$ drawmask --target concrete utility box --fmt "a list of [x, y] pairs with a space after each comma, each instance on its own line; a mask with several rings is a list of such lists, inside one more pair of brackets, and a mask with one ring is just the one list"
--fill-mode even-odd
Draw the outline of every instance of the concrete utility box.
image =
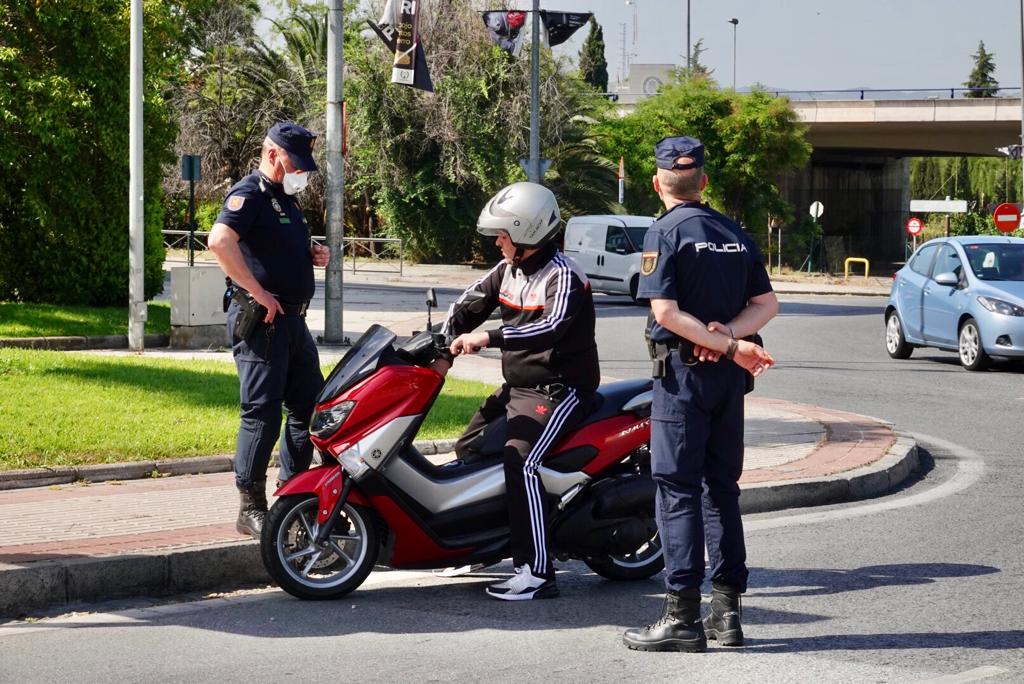
[[201, 348], [222, 347], [227, 345], [226, 316], [223, 310], [223, 296], [225, 289], [225, 276], [219, 266], [192, 266], [171, 268], [171, 330], [170, 343], [172, 348]]

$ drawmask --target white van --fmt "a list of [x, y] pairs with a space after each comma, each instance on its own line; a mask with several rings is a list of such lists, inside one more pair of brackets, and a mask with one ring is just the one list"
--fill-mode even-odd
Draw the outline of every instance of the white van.
[[635, 301], [638, 284], [642, 248], [645, 234], [655, 218], [651, 216], [594, 215], [574, 217], [568, 220], [565, 232], [564, 252], [576, 260], [586, 274], [594, 291], [615, 294], [629, 294]]

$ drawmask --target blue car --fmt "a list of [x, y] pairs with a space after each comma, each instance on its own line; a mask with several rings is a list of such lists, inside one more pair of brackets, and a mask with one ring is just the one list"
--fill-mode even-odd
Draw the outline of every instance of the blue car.
[[961, 236], [936, 239], [924, 243], [896, 274], [889, 300], [885, 310], [885, 343], [888, 354], [895, 359], [908, 359], [915, 347], [930, 347], [957, 352], [963, 368], [974, 371], [987, 369], [993, 358], [1024, 358], [1024, 238], [992, 236]]

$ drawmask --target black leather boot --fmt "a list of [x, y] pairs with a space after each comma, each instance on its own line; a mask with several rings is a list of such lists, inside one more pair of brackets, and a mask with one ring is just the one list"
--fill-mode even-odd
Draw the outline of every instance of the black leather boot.
[[742, 610], [741, 605], [740, 592], [730, 587], [713, 585], [711, 605], [711, 612], [703, 619], [703, 625], [708, 639], [715, 640], [722, 646], [741, 646], [745, 643], [741, 625]]
[[698, 588], [682, 590], [681, 592], [667, 592], [663, 613], [660, 619], [655, 623], [642, 628], [629, 629], [624, 633], [623, 640], [627, 647], [634, 650], [657, 651], [705, 652], [707, 645], [704, 629], [700, 617], [700, 608], [701, 596]]
[[236, 523], [236, 530], [242, 534], [247, 534], [258, 541], [261, 535], [264, 519], [268, 509], [266, 494], [266, 480], [254, 481], [251, 488], [240, 490], [240, 508]]

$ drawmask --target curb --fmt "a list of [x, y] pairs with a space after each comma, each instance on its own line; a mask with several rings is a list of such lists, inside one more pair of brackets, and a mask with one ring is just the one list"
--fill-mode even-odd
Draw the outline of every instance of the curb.
[[[0, 491], [34, 487], [43, 487], [84, 481], [93, 482], [139, 479], [169, 476], [226, 472], [233, 470], [232, 455], [216, 455], [176, 459], [154, 460], [134, 462], [13, 470], [0, 472]], [[414, 446], [424, 455], [446, 454], [454, 450], [456, 439], [415, 441]]]
[[[250, 540], [121, 556], [42, 561], [25, 567], [0, 566], [0, 616], [21, 616], [34, 609], [66, 609], [78, 602], [103, 600], [129, 596], [168, 595], [189, 591], [221, 589], [228, 590], [271, 582], [262, 564], [258, 543]], [[745, 514], [856, 501], [882, 495], [900, 487], [919, 467], [918, 445], [911, 435], [895, 430], [896, 441], [882, 458], [868, 466], [832, 476], [781, 483], [752, 485], [741, 488], [740, 505]], [[453, 440], [424, 443], [423, 447], [436, 449], [435, 453], [450, 452]], [[230, 459], [223, 457], [186, 459], [197, 464], [202, 461], [230, 466]]]
[[[127, 334], [104, 336], [65, 336], [22, 338], [0, 338], [0, 347], [65, 351], [100, 349], [127, 349], [129, 346]], [[166, 334], [146, 334], [143, 341], [145, 347], [165, 347], [169, 345], [170, 336]]]
[[165, 595], [221, 587], [238, 587], [255, 584], [267, 584], [271, 581], [262, 564], [259, 547], [254, 540], [121, 556], [44, 561], [26, 567], [0, 566], [0, 616], [24, 615], [28, 609], [62, 608], [75, 603], [145, 595]]
[[826, 477], [796, 480], [779, 483], [754, 484], [741, 488], [740, 503], [741, 512], [745, 514], [777, 511], [789, 508], [810, 507], [856, 501], [876, 497], [891, 492], [903, 484], [920, 466], [917, 442], [909, 434], [895, 430], [896, 441], [882, 458], [865, 467]]

